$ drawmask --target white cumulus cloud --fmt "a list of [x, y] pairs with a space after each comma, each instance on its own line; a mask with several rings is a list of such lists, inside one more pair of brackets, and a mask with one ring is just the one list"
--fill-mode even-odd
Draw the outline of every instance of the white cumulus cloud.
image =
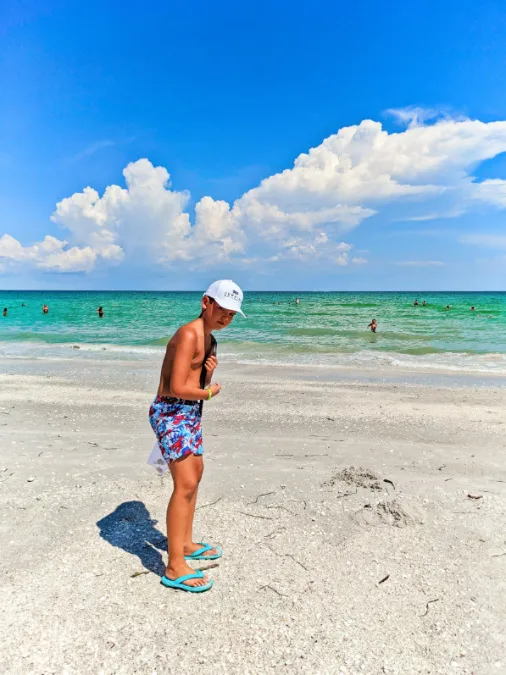
[[30, 246], [24, 246], [12, 236], [5, 234], [0, 239], [0, 259], [5, 261], [2, 267], [4, 272], [7, 272], [13, 263], [29, 263], [37, 268], [62, 272], [87, 272], [94, 268], [97, 256], [90, 246], [82, 247], [67, 247], [67, 242], [59, 240], [49, 235], [45, 237], [43, 241]]
[[[168, 170], [143, 159], [128, 164], [123, 171], [125, 186], [109, 185], [101, 196], [92, 186], [59, 201], [51, 218], [65, 233], [63, 240], [48, 236], [42, 242], [25, 244], [6, 235], [0, 241], [0, 261], [4, 266], [22, 262], [42, 269], [62, 271], [88, 271], [97, 266], [116, 264], [209, 267], [230, 260], [245, 263], [289, 260], [318, 265], [364, 265], [366, 259], [350, 256], [351, 245], [342, 240], [373, 215], [378, 223], [403, 220], [427, 220], [443, 215], [454, 218], [484, 204], [492, 208], [506, 208], [506, 181], [494, 179], [477, 182], [472, 173], [479, 163], [506, 151], [506, 121], [483, 122], [446, 116], [434, 122], [435, 111], [412, 108], [393, 112], [408, 128], [396, 133], [388, 133], [379, 122], [368, 120], [342, 129], [295, 159], [292, 167], [269, 177], [231, 203], [204, 196], [196, 205], [193, 213], [188, 212], [189, 193], [172, 190]], [[405, 264], [420, 265], [416, 260]]]
[[476, 185], [475, 198], [482, 201], [487, 202], [501, 208], [506, 208], [506, 180], [496, 179], [489, 179], [481, 182]]

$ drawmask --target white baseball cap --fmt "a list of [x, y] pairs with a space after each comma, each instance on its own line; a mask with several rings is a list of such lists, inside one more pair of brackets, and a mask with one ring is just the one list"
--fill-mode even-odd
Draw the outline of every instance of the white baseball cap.
[[226, 309], [240, 313], [244, 318], [245, 316], [241, 309], [241, 305], [243, 300], [243, 293], [240, 287], [231, 280], [218, 280], [211, 284], [204, 295], [214, 299], [220, 306]]

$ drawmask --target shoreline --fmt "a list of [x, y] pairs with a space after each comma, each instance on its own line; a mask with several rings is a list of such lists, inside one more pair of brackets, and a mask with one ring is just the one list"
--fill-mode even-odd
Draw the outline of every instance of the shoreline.
[[[502, 374], [436, 369], [412, 369], [377, 367], [362, 368], [354, 366], [315, 364], [273, 364], [234, 362], [221, 355], [219, 368], [221, 373], [234, 375], [238, 371], [260, 376], [269, 373], [275, 373], [278, 378], [316, 379], [322, 382], [366, 382], [370, 384], [387, 384], [451, 387], [506, 387], [506, 374]], [[41, 356], [35, 359], [23, 356], [15, 357], [0, 355], [0, 364], [4, 373], [42, 372], [52, 369], [57, 371], [82, 367], [101, 369], [105, 367], [129, 368], [134, 371], [158, 370], [163, 358], [163, 350], [142, 359], [100, 358], [82, 358], [77, 349], [72, 355], [52, 357]]]

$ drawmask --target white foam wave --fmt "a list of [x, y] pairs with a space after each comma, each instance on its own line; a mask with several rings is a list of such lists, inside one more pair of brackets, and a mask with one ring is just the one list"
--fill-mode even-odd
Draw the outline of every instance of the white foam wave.
[[[281, 352], [272, 345], [248, 344], [246, 350], [242, 344], [227, 343], [220, 348], [219, 358], [222, 363], [231, 362], [252, 365], [279, 365], [292, 368], [300, 366], [322, 367], [337, 366], [342, 368], [393, 371], [397, 370], [414, 371], [488, 374], [501, 376], [506, 374], [506, 353], [471, 354], [451, 352], [417, 355], [371, 350], [345, 353], [315, 352], [296, 353], [285, 350]], [[75, 343], [57, 344], [26, 342], [0, 343], [0, 356], [6, 358], [94, 358], [107, 360], [132, 359], [159, 359], [165, 348], [164, 346]]]
[[442, 353], [419, 355], [412, 355], [393, 352], [385, 352], [366, 350], [360, 352], [335, 354], [298, 354], [291, 357], [275, 358], [259, 351], [254, 358], [251, 353], [229, 352], [222, 352], [220, 358], [250, 365], [283, 365], [289, 367], [306, 366], [319, 366], [323, 367], [336, 366], [347, 368], [398, 370], [411, 370], [431, 372], [454, 372], [501, 375], [506, 375], [506, 354], [499, 353], [483, 354], [449, 353]]

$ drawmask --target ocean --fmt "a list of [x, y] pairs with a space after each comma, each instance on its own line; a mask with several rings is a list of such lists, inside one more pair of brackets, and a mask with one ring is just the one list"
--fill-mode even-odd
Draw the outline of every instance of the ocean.
[[[229, 361], [269, 364], [403, 368], [506, 374], [506, 292], [477, 293], [329, 292], [246, 292], [243, 307], [248, 319], [237, 316], [230, 327], [218, 334], [219, 358]], [[200, 292], [90, 292], [0, 291], [0, 310], [8, 307], [8, 317], [0, 317], [0, 356], [14, 358], [76, 358], [141, 359], [162, 353], [168, 339], [179, 325], [197, 316], [200, 310]], [[366, 327], [374, 317], [379, 322], [376, 335]], [[100, 319], [95, 310], [103, 305], [105, 315]], [[45, 302], [49, 307], [49, 313], [44, 315], [40, 309]]]

